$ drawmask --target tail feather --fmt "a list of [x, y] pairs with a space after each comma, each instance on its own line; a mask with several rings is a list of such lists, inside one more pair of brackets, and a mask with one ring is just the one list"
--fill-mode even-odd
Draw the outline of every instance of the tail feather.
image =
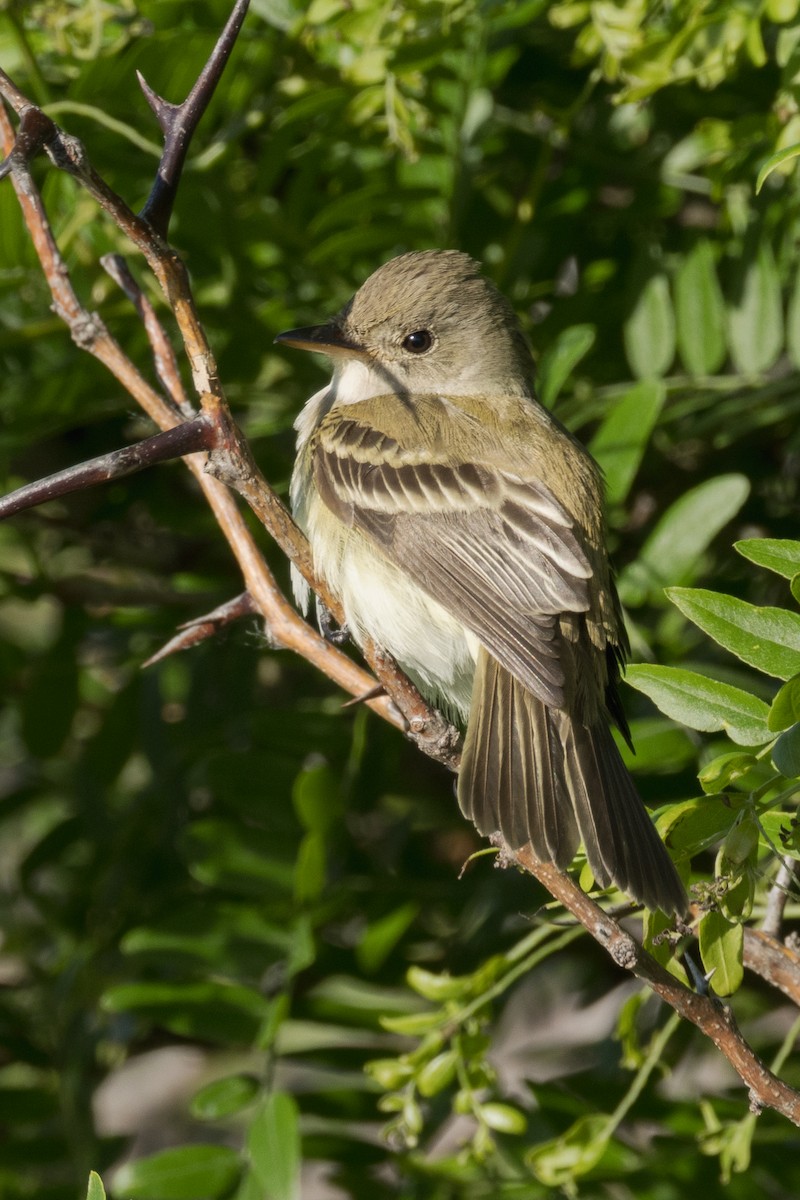
[[462, 809], [484, 836], [499, 830], [513, 850], [529, 843], [536, 857], [564, 868], [572, 859], [582, 839], [594, 877], [601, 886], [615, 885], [651, 909], [683, 913], [688, 905], [683, 886], [624, 765], [608, 726], [602, 721], [588, 727], [565, 712], [543, 704], [483, 650], [477, 664], [472, 706], [459, 779], [459, 799]]

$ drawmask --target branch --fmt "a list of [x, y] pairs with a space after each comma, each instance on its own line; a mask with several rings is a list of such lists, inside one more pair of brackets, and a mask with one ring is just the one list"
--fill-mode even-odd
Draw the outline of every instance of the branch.
[[744, 927], [744, 963], [747, 968], [781, 991], [800, 1007], [800, 956], [794, 948], [778, 941], [764, 930], [756, 930]]
[[234, 46], [249, 6], [249, 0], [236, 0], [233, 10], [201, 73], [185, 101], [179, 105], [172, 104], [159, 97], [150, 87], [141, 73], [137, 71], [138, 81], [165, 137], [165, 143], [154, 184], [140, 215], [161, 237], [166, 238], [184, 163], [191, 139], [211, 98]]
[[784, 911], [791, 890], [796, 881], [797, 864], [791, 857], [787, 856], [782, 859], [781, 864], [770, 888], [765, 915], [762, 924], [763, 931], [774, 939], [779, 939]]
[[[99, 359], [161, 429], [170, 429], [178, 423], [178, 412], [186, 401], [182, 389], [166, 398], [151, 387], [116, 343], [97, 314], [87, 312], [80, 304], [54, 239], [40, 195], [30, 175], [26, 154], [17, 154], [13, 130], [5, 112], [0, 105], [0, 139], [15, 191], [50, 290], [55, 311], [69, 327], [74, 340], [80, 347]], [[286, 601], [226, 487], [204, 472], [204, 455], [186, 459], [237, 559], [247, 588], [266, 622], [274, 643], [302, 655], [351, 696], [362, 696], [375, 685], [369, 674], [321, 638]], [[177, 256], [103, 184], [96, 186], [97, 177], [83, 155], [83, 170], [77, 176], [94, 194], [98, 192], [109, 202], [104, 207], [128, 229], [130, 222], [147, 245], [149, 256], [162, 265], [166, 259], [171, 265], [165, 273], [186, 289], [175, 296], [176, 313], [193, 366], [193, 377], [207, 381], [217, 371], [211, 358], [211, 373], [194, 332], [200, 329], [182, 263], [176, 268]], [[210, 404], [211, 422], [220, 445], [236, 440], [235, 428], [226, 407]], [[397, 728], [405, 729], [406, 723], [387, 695], [367, 700], [369, 707]], [[23, 114], [39, 113], [0, 71], [0, 92]], [[55, 130], [52, 139], [72, 142], [45, 117], [45, 129]], [[302, 535], [295, 525], [293, 534], [297, 556], [302, 556]], [[140, 291], [129, 274], [125, 290]], [[223, 428], [214, 422], [214, 415], [228, 416]], [[287, 536], [291, 536], [293, 523], [287, 513]], [[31, 116], [21, 118], [36, 126]]]
[[538, 863], [528, 848], [507, 856], [515, 859], [573, 914], [618, 965], [631, 972], [645, 983], [678, 1013], [711, 1039], [749, 1089], [751, 1110], [758, 1111], [765, 1107], [773, 1108], [800, 1127], [800, 1093], [788, 1086], [770, 1071], [741, 1035], [731, 1009], [712, 996], [693, 992], [672, 976], [658, 963], [611, 917], [575, 884], [571, 878], [551, 864]]
[[0, 520], [45, 502], [116, 479], [128, 476], [155, 464], [199, 451], [212, 449], [217, 439], [217, 430], [203, 415], [190, 422], [185, 422], [137, 443], [67, 468], [50, 476], [24, 486], [0, 498]]

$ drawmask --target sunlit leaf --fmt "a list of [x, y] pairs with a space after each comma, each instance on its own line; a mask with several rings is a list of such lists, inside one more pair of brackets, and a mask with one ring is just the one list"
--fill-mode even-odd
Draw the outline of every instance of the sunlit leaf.
[[669, 588], [666, 593], [683, 614], [721, 645], [747, 663], [768, 674], [785, 680], [800, 672], [800, 615], [779, 608], [755, 606], [733, 597], [702, 589]]
[[675, 302], [678, 348], [684, 363], [691, 374], [702, 377], [713, 375], [724, 362], [727, 354], [725, 332], [725, 303], [717, 276], [712, 243], [704, 238], [699, 240], [681, 262], [675, 277]]
[[273, 1092], [267, 1099], [261, 1110], [250, 1124], [247, 1134], [247, 1147], [253, 1169], [261, 1182], [264, 1200], [299, 1200], [300, 1156], [300, 1142], [297, 1105], [292, 1096], [282, 1092]]
[[106, 1200], [106, 1194], [101, 1177], [95, 1171], [90, 1172], [86, 1200]]
[[796, 158], [800, 153], [800, 144], [795, 144], [778, 151], [769, 157], [761, 166], [757, 176], [755, 188], [756, 194], [760, 193], [764, 183], [771, 173], [778, 167]]
[[718, 794], [726, 790], [733, 784], [745, 776], [757, 765], [759, 760], [754, 755], [738, 752], [729, 752], [718, 756], [704, 766], [698, 775], [698, 779], [705, 793], [711, 795]]
[[625, 500], [647, 446], [652, 430], [655, 425], [667, 394], [663, 384], [657, 380], [642, 380], [616, 401], [592, 440], [589, 449], [604, 471], [607, 497], [610, 504], [619, 504]]
[[114, 1193], [134, 1200], [189, 1200], [214, 1200], [227, 1194], [240, 1174], [241, 1162], [238, 1154], [227, 1146], [194, 1144], [174, 1149], [165, 1150], [147, 1157], [134, 1160], [123, 1165], [116, 1174], [114, 1180]]
[[567, 380], [581, 360], [594, 345], [596, 334], [595, 327], [590, 325], [579, 325], [570, 327], [563, 331], [556, 340], [541, 357], [538, 364], [538, 383], [541, 402], [548, 408], [552, 407]]
[[734, 797], [719, 798], [715, 796], [705, 796], [672, 805], [659, 820], [657, 825], [660, 835], [665, 839], [671, 850], [679, 859], [690, 857], [714, 845], [727, 835], [745, 801]]
[[737, 369], [745, 376], [753, 377], [761, 375], [774, 364], [783, 346], [783, 316], [780, 278], [771, 245], [764, 238], [750, 259], [743, 262], [736, 296], [731, 304], [729, 312], [731, 356]]
[[627, 668], [626, 679], [633, 687], [644, 693], [668, 716], [694, 729], [705, 732], [724, 731], [738, 744], [748, 746], [760, 745], [770, 740], [770, 732], [767, 726], [768, 706], [763, 701], [741, 689], [684, 669], [658, 665], [633, 664]]
[[699, 948], [705, 971], [710, 974], [710, 986], [715, 993], [721, 996], [729, 996], [739, 989], [743, 976], [743, 926], [739, 923], [732, 923], [718, 911], [709, 911], [702, 916], [698, 929]]
[[595, 1166], [604, 1154], [610, 1133], [610, 1123], [608, 1118], [599, 1114], [591, 1114], [580, 1118], [562, 1135], [552, 1140], [540, 1143], [526, 1155], [526, 1162], [537, 1178], [547, 1187], [558, 1188], [585, 1174]]
[[632, 310], [623, 327], [623, 332], [626, 352], [631, 369], [638, 378], [649, 379], [663, 376], [670, 366], [675, 355], [675, 321], [667, 276], [663, 272], [655, 271], [646, 278], [638, 293]]
[[788, 539], [753, 538], [741, 540], [734, 543], [734, 548], [744, 557], [757, 564], [790, 579], [800, 572], [800, 542]]
[[717, 534], [740, 509], [750, 491], [749, 481], [743, 475], [731, 474], [712, 478], [686, 492], [664, 513], [647, 539], [637, 560], [622, 572], [619, 579], [619, 589], [624, 603], [632, 605], [661, 600], [665, 586], [690, 581], [693, 568], [697, 565], [702, 554]]

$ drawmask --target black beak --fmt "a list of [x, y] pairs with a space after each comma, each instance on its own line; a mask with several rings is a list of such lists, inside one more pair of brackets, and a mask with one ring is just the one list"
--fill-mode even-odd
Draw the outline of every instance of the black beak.
[[323, 325], [300, 328], [280, 333], [275, 337], [274, 342], [303, 350], [335, 356], [342, 354], [349, 355], [365, 353], [363, 348], [346, 338], [337, 324], [330, 322]]

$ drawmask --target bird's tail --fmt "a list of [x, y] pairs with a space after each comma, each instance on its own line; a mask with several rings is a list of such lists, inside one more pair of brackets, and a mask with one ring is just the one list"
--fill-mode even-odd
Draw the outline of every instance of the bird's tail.
[[530, 844], [537, 858], [563, 868], [569, 864], [582, 840], [592, 873], [600, 886], [615, 885], [648, 908], [683, 914], [688, 906], [685, 890], [628, 773], [605, 720], [588, 727], [565, 712], [545, 705], [481, 648], [478, 661], [458, 787], [459, 805], [484, 836], [499, 831], [512, 850]]

